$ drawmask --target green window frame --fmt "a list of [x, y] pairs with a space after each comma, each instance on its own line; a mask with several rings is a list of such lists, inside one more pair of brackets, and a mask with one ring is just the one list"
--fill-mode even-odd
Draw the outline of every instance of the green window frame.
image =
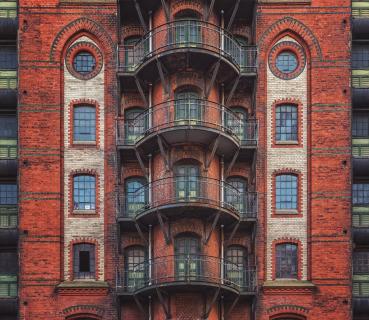
[[125, 184], [125, 193], [126, 197], [125, 204], [125, 211], [127, 216], [132, 217], [136, 216], [139, 213], [148, 205], [148, 191], [147, 180], [142, 177], [135, 177], [126, 179]]
[[200, 252], [201, 252], [200, 245], [200, 241], [197, 237], [189, 235], [176, 237], [174, 247], [175, 245], [175, 257], [176, 261], [175, 266], [175, 273], [177, 281], [182, 281], [197, 280], [201, 274], [201, 268], [202, 266]]

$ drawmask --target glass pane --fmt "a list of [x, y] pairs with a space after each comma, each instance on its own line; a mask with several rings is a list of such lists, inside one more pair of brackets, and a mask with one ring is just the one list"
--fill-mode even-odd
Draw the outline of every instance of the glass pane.
[[74, 191], [73, 189], [74, 209], [77, 210], [95, 210], [96, 193], [96, 184], [94, 176], [77, 176], [72, 180], [74, 181], [73, 185]]
[[297, 278], [298, 259], [297, 256], [297, 246], [293, 244], [281, 244], [276, 246], [276, 278]]
[[91, 72], [95, 69], [96, 65], [96, 61], [94, 56], [91, 53], [83, 51], [78, 53], [75, 57], [73, 61], [73, 66], [76, 72], [83, 74], [87, 74]]
[[298, 197], [298, 184], [297, 186], [298, 181], [296, 176], [292, 175], [280, 175], [276, 177], [276, 208], [280, 210], [286, 210], [291, 209], [296, 210], [298, 202], [297, 203]]
[[139, 179], [133, 178], [135, 179], [130, 179], [126, 180], [126, 211], [129, 216], [134, 216], [146, 206], [148, 196], [147, 192], [147, 188], [145, 187], [146, 181], [143, 179]]
[[352, 195], [353, 199], [353, 204], [356, 205], [369, 205], [369, 183], [354, 183], [352, 189], [353, 187], [353, 191]]
[[297, 69], [298, 61], [296, 55], [292, 52], [290, 51], [286, 51], [281, 53], [277, 56], [276, 62], [276, 66], [278, 70], [284, 73], [290, 73]]
[[94, 107], [86, 106], [80, 106], [74, 108], [74, 141], [96, 141], [96, 111]]
[[298, 141], [298, 123], [297, 106], [286, 105], [284, 106], [280, 106], [276, 108], [276, 141]]

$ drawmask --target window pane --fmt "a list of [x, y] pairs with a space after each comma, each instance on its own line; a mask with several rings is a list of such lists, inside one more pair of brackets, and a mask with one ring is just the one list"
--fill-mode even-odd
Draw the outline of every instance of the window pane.
[[125, 255], [125, 270], [127, 271], [126, 276], [127, 290], [131, 289], [132, 290], [136, 288], [142, 287], [145, 283], [147, 275], [147, 266], [145, 262], [146, 257], [144, 248], [140, 247], [135, 247], [131, 248], [128, 248]]
[[95, 177], [91, 176], [75, 176], [74, 179], [74, 185], [73, 183], [74, 191], [74, 209], [79, 210], [95, 210], [95, 201], [96, 197], [95, 190]]
[[365, 251], [360, 251], [358, 252], [354, 252], [353, 256], [354, 260], [353, 267], [354, 265], [354, 274], [368, 274], [369, 272], [369, 252]]
[[280, 53], [277, 57], [276, 62], [276, 66], [279, 70], [280, 71], [284, 73], [289, 73], [294, 71], [297, 67], [298, 62], [296, 56], [293, 52], [289, 51], [287, 51]]
[[276, 278], [297, 278], [297, 268], [298, 264], [297, 251], [297, 245], [291, 244], [282, 244], [276, 246]]
[[17, 118], [13, 116], [1, 116], [0, 119], [0, 137], [3, 138], [17, 138]]
[[357, 183], [353, 184], [353, 204], [356, 205], [369, 205], [369, 183], [362, 183], [358, 184]]
[[83, 51], [76, 55], [73, 61], [73, 65], [76, 72], [83, 74], [87, 74], [91, 72], [95, 69], [96, 65], [96, 61], [94, 56], [91, 53]]
[[141, 209], [145, 207], [148, 197], [148, 188], [144, 185], [146, 185], [146, 180], [141, 178], [135, 178], [131, 179], [127, 179], [125, 183], [126, 197], [126, 212], [128, 216], [133, 216], [138, 213]]
[[144, 110], [135, 108], [134, 109], [130, 109], [125, 112], [125, 134], [127, 142], [130, 142], [135, 143], [137, 139], [138, 139], [144, 134], [148, 127], [148, 113], [144, 114]]
[[17, 54], [16, 47], [10, 46], [3, 46], [1, 47], [0, 48], [0, 69], [10, 70], [12, 69], [16, 69], [18, 64], [17, 61]]
[[79, 279], [91, 279], [95, 278], [95, 245], [91, 244], [75, 244], [73, 250], [74, 248], [73, 260], [74, 258], [73, 264], [74, 278]]
[[297, 209], [298, 189], [297, 181], [297, 177], [293, 175], [280, 175], [276, 177], [276, 209], [279, 210]]
[[15, 184], [0, 184], [0, 205], [16, 205], [17, 203], [17, 185]]
[[74, 141], [96, 141], [96, 111], [94, 107], [86, 106], [80, 106], [74, 108]]
[[363, 68], [364, 69], [369, 67], [369, 46], [361, 45], [360, 46], [356, 45], [354, 47], [353, 45], [352, 56], [352, 67], [355, 69], [359, 69]]
[[276, 141], [298, 141], [298, 123], [297, 106], [286, 105], [284, 106], [280, 106], [276, 108]]
[[246, 201], [247, 184], [246, 180], [245, 180], [241, 178], [228, 178], [226, 181], [227, 185], [226, 183], [224, 190], [225, 200], [226, 204], [232, 205], [237, 210], [242, 213], [245, 212], [246, 207], [247, 203]]
[[369, 137], [369, 114], [363, 113], [353, 114], [352, 133], [353, 137]]

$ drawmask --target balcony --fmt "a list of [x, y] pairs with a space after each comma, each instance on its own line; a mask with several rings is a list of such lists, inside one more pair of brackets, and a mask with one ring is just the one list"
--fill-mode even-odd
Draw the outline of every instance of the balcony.
[[353, 0], [352, 3], [352, 15], [353, 19], [352, 28], [353, 38], [356, 39], [369, 39], [369, 1], [357, 1]]
[[1, 273], [0, 276], [0, 315], [13, 315], [17, 314], [17, 297], [18, 292], [17, 275], [5, 274]]
[[168, 73], [173, 73], [179, 70], [184, 69], [189, 65], [194, 69], [208, 71], [219, 61], [220, 63], [216, 73], [217, 78], [221, 81], [227, 81], [237, 76], [256, 76], [257, 70], [257, 48], [254, 46], [242, 46], [226, 31], [218, 26], [203, 21], [193, 20], [180, 20], [168, 23], [152, 30], [143, 37], [141, 41], [132, 46], [123, 46], [119, 47], [119, 59], [118, 74], [123, 77], [127, 77], [134, 76], [143, 77], [147, 80], [153, 82], [163, 76], [163, 70], [167, 70]]
[[215, 152], [219, 155], [224, 155], [226, 159], [231, 157], [236, 153], [239, 148], [244, 148], [249, 153], [250, 159], [257, 146], [258, 138], [258, 120], [250, 119], [246, 121], [241, 119], [233, 112], [229, 109], [217, 103], [205, 100], [197, 99], [176, 99], [155, 106], [139, 114], [135, 119], [127, 121], [123, 119], [119, 119], [117, 125], [117, 145], [121, 148], [133, 146], [139, 149], [146, 155], [154, 152], [159, 149], [161, 141], [167, 145], [171, 145], [184, 143], [199, 144], [208, 147], [214, 146], [216, 140], [216, 148]]
[[257, 207], [258, 203], [257, 194], [252, 192], [242, 194], [232, 186], [219, 180], [203, 177], [169, 177], [148, 184], [120, 198], [120, 214], [117, 219], [122, 222], [140, 221], [146, 225], [151, 224], [155, 224], [158, 220], [158, 213], [163, 214], [167, 217], [195, 217], [208, 218], [219, 213], [219, 223], [226, 224], [236, 221], [243, 222], [244, 225], [255, 223], [257, 218]]
[[18, 27], [17, 14], [17, 1], [15, 0], [7, 0], [3, 1], [0, 1], [0, 34], [2, 39], [16, 39], [17, 31]]
[[4, 139], [0, 138], [0, 176], [15, 176], [17, 171], [17, 140], [15, 139]]
[[200, 255], [171, 256], [159, 257], [136, 265], [129, 270], [118, 272], [117, 279], [117, 289], [118, 295], [125, 296], [140, 294], [145, 295], [151, 295], [158, 288], [168, 291], [175, 290], [176, 292], [183, 291], [209, 292], [209, 290], [220, 288], [223, 295], [235, 295], [252, 296], [256, 294], [256, 271], [255, 267], [240, 266], [224, 260], [220, 258]]
[[18, 232], [17, 228], [18, 224], [18, 209], [16, 205], [0, 205], [0, 246], [12, 246], [16, 245], [18, 238]]

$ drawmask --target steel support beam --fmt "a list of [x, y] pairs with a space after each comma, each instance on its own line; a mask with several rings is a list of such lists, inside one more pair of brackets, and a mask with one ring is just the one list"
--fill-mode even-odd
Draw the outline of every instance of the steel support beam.
[[211, 89], [213, 86], [217, 75], [220, 67], [220, 60], [218, 60], [215, 65], [213, 69], [211, 80], [208, 87], [206, 91], [205, 98], [205, 99], [209, 99], [208, 98], [210, 94]]
[[162, 306], [166, 316], [166, 320], [167, 318], [168, 320], [172, 318], [170, 313], [168, 305], [165, 303], [164, 298], [161, 292], [157, 287], [156, 290], [160, 303]]
[[233, 310], [234, 308], [237, 304], [239, 300], [240, 296], [237, 296], [236, 300], [235, 298], [232, 304], [228, 310], [225, 316], [225, 319], [229, 319], [228, 318]]
[[142, 28], [143, 26], [144, 32], [145, 33], [149, 32], [148, 31], [148, 29], [143, 17], [141, 9], [139, 4], [137, 0], [134, 0], [135, 9], [136, 9]]
[[168, 171], [170, 171], [171, 167], [170, 169], [169, 158], [167, 153], [164, 149], [163, 141], [160, 135], [158, 133], [157, 138], [160, 151], [161, 154], [164, 160], [166, 169]]
[[161, 0], [162, 6], [163, 6], [166, 18], [166, 21], [169, 22], [170, 20], [170, 15], [168, 6], [165, 0]]
[[227, 96], [226, 105], [227, 107], [231, 101], [236, 90], [239, 82], [240, 81], [240, 77], [237, 77], [235, 81], [228, 97]]
[[135, 76], [134, 79], [135, 77], [135, 82], [138, 90], [142, 99], [143, 100], [146, 107], [148, 106], [148, 102], [143, 90], [143, 89], [139, 80], [138, 77]]
[[240, 150], [238, 149], [234, 155], [227, 169], [226, 173], [226, 177], [228, 177], [238, 157]]
[[148, 314], [145, 309], [143, 305], [137, 296], [138, 295], [134, 295], [133, 297], [138, 307], [144, 316], [146, 320], [147, 318], [148, 320]]
[[231, 242], [233, 238], [239, 227], [240, 223], [239, 220], [234, 226], [232, 231], [229, 237], [226, 241], [227, 243]]
[[157, 211], [157, 216], [159, 223], [160, 227], [162, 231], [167, 245], [170, 244], [171, 240], [169, 230], [165, 228], [164, 222], [161, 214], [160, 211]]
[[157, 57], [156, 62], [156, 63], [158, 70], [162, 85], [164, 87], [165, 93], [165, 94], [169, 94], [169, 86], [165, 79], [164, 74], [163, 67], [161, 62]]
[[137, 158], [142, 171], [143, 171], [144, 174], [147, 180], [149, 179], [147, 169], [145, 166], [140, 154], [137, 149], [135, 149], [135, 153]]
[[212, 149], [210, 156], [207, 160], [205, 166], [205, 170], [209, 170], [208, 169], [212, 161], [213, 160], [218, 147], [220, 138], [220, 136], [219, 134], [213, 144]]
[[215, 2], [215, 0], [211, 0], [211, 1], [208, 11], [206, 15], [205, 21], [208, 21], [213, 11], [214, 6]]
[[211, 235], [215, 228], [218, 222], [220, 215], [220, 211], [219, 211], [215, 214], [214, 218], [211, 228], [209, 231], [209, 232], [205, 239], [204, 244], [207, 244], [209, 240]]
[[135, 226], [138, 233], [141, 238], [144, 242], [147, 247], [148, 245], [148, 241], [145, 237], [141, 229], [141, 228], [137, 222], [135, 222]]
[[215, 291], [211, 301], [208, 306], [207, 306], [204, 314], [203, 317], [204, 320], [207, 320], [210, 314], [211, 310], [214, 305], [215, 304], [220, 292], [220, 287], [218, 287], [216, 291]]
[[230, 31], [231, 28], [233, 23], [239, 7], [240, 1], [241, 0], [236, 0], [236, 2], [232, 12], [232, 15], [231, 16], [227, 27], [227, 31]]

